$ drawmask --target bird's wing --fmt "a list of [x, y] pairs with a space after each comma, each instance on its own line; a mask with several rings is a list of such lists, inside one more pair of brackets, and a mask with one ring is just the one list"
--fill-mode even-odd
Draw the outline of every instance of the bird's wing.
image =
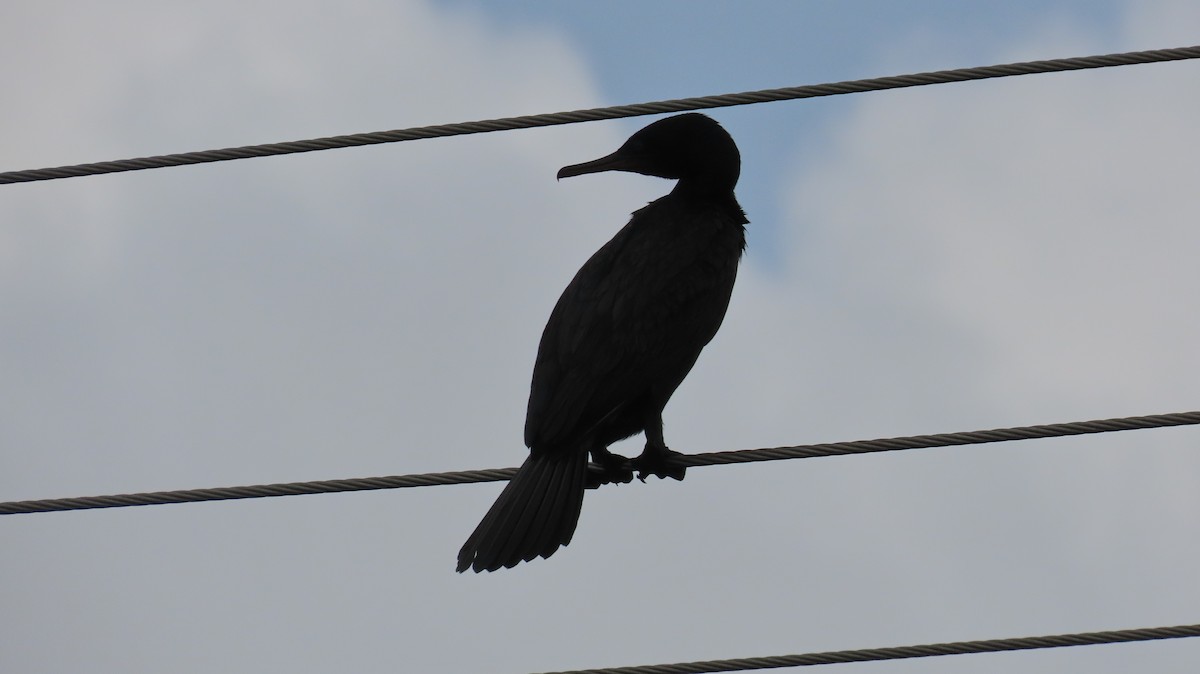
[[[660, 205], [663, 199], [635, 213], [629, 224], [584, 264], [558, 301], [544, 331], [534, 370], [526, 428], [526, 444], [554, 445], [572, 440], [628, 401], [678, 370], [681, 378], [719, 326], [728, 300], [728, 288], [736, 271], [736, 256], [730, 270], [699, 269], [705, 248], [710, 242], [693, 229], [680, 237], [677, 228], [697, 226]], [[712, 306], [697, 309], [696, 302]]]

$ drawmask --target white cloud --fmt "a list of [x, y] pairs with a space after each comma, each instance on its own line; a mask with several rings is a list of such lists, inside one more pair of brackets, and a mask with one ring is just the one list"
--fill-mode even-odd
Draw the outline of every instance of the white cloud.
[[[784, 227], [789, 266], [776, 287], [750, 274], [740, 289], [740, 314], [723, 336], [734, 341], [721, 364], [734, 399], [753, 411], [735, 435], [748, 438], [790, 412], [796, 427], [837, 428], [845, 438], [1192, 410], [1200, 399], [1200, 384], [1191, 366], [1200, 325], [1189, 305], [1200, 289], [1194, 258], [1200, 242], [1192, 165], [1200, 145], [1193, 119], [1200, 97], [1190, 83], [1195, 64], [1167, 64], [873, 94], [859, 98], [816, 157], [810, 148], [790, 191], [792, 222]], [[911, 457], [865, 459], [837, 477], [840, 487], [818, 485], [829, 527], [842, 526], [854, 560], [822, 559], [812, 538], [797, 543], [796, 555], [841, 569], [837, 587], [867, 592], [911, 585], [892, 618], [910, 626], [931, 614], [908, 602], [940, 602], [960, 628], [1032, 633], [1081, 625], [1165, 624], [1188, 619], [1175, 588], [1187, 581], [1167, 560], [1195, 557], [1195, 541], [1185, 535], [1197, 507], [1197, 463], [1185, 431], [930, 452]], [[994, 55], [993, 63], [1059, 53], [1064, 42], [1081, 45], [1078, 53], [1102, 53], [1104, 45], [1051, 31]], [[1157, 27], [1192, 20], [1191, 8], [1172, 14], [1158, 7], [1130, 22], [1138, 27], [1127, 39], [1144, 48]], [[880, 587], [850, 575], [861, 566], [862, 573], [895, 573]], [[856, 556], [891, 549], [887, 563]], [[776, 496], [778, 505], [810, 500], [802, 496]], [[1170, 522], [1147, 529], [1146, 521], [1162, 517]]]
[[[522, 458], [521, 427], [533, 349], [558, 289], [639, 201], [628, 181], [554, 184], [557, 167], [611, 150], [624, 136], [613, 124], [417, 143], [6, 188], [2, 216], [4, 346], [0, 351], [4, 495], [9, 499], [508, 465]], [[578, 56], [554, 33], [497, 30], [478, 14], [435, 11], [416, 3], [363, 3], [295, 10], [292, 3], [173, 6], [135, 4], [57, 13], [50, 4], [6, 22], [10, 62], [37, 42], [47, 60], [30, 62], [10, 88], [6, 160], [15, 168], [526, 113], [599, 103]], [[214, 661], [346, 668], [345, 648], [361, 639], [360, 665], [371, 665], [399, 639], [433, 658], [451, 643], [450, 614], [432, 614], [438, 595], [465, 582], [451, 572], [454, 553], [493, 495], [480, 487], [421, 498], [362, 496], [309, 509], [298, 498], [246, 513], [244, 504], [47, 519], [8, 520], [6, 578], [31, 580], [4, 588], [10, 642], [2, 670], [210, 667]], [[71, 648], [52, 650], [67, 630]]]
[[[998, 408], [1042, 416], [1056, 407], [1074, 413], [1100, 409], [1113, 413], [1186, 405], [1200, 390], [1182, 363], [1200, 331], [1200, 319], [1178, 308], [1199, 282], [1188, 254], [1200, 243], [1188, 166], [1200, 142], [1189, 132], [1196, 93], [1179, 83], [1187, 64], [1148, 66], [945, 87], [865, 98], [835, 142], [834, 155], [797, 179], [796, 222], [820, 224], [822, 250], [799, 254], [839, 261], [829, 277], [859, 301], [905, 306], [970, 332], [968, 338], [991, 356], [991, 366], [962, 382], [968, 389], [978, 387]], [[913, 355], [938, 360], [937, 350], [923, 349]], [[996, 61], [1015, 58], [1003, 52]]]

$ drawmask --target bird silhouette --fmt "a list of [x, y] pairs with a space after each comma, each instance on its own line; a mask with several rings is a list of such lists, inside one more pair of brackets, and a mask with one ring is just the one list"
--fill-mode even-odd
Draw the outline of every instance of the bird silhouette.
[[[738, 264], [745, 246], [745, 216], [733, 193], [740, 173], [740, 154], [732, 138], [718, 123], [703, 114], [690, 113], [659, 120], [637, 132], [610, 156], [560, 169], [558, 179], [605, 171], [624, 171], [678, 180], [672, 192], [635, 212], [628, 223], [581, 267], [556, 303], [542, 335], [533, 372], [524, 437], [530, 454], [458, 553], [457, 570], [492, 571], [551, 554], [572, 540], [586, 488], [631, 480], [636, 469], [641, 480], [650, 475], [683, 479], [686, 467], [663, 440], [662, 410], [723, 322], [735, 282]], [[610, 452], [609, 444], [641, 432], [647, 440], [643, 453], [632, 461]]]

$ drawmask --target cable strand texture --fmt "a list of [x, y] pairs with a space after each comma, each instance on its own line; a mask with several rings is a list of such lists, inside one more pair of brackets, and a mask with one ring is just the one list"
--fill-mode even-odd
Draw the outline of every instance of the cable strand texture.
[[698, 97], [450, 124], [193, 152], [48, 168], [15, 171], [0, 173], [0, 184], [38, 181], [316, 151], [359, 146], [602, 120], [818, 97], [1014, 76], [1172, 61], [1200, 58], [1199, 46], [1186, 47], [1015, 63], [812, 85]]
[[[693, 454], [682, 458], [691, 467], [803, 458], [809, 458], [1012, 441], [1200, 424], [1200, 411], [1141, 416], [963, 432], [869, 440]], [[517, 468], [480, 470], [214, 488], [40, 500], [0, 502], [0, 515], [241, 499], [500, 481], [509, 480]]]
[[703, 661], [683, 663], [564, 671], [545, 674], [690, 674], [737, 671], [887, 660], [1079, 646], [1194, 637], [1200, 636], [1200, 625], [1178, 626], [1017, 638], [956, 642], [922, 645], [749, 658]]

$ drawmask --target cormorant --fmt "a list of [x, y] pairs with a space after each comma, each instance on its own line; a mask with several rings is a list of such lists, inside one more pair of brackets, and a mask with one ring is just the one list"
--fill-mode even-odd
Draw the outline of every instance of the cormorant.
[[[733, 193], [740, 173], [740, 154], [732, 138], [718, 123], [703, 114], [690, 113], [659, 120], [635, 133], [614, 154], [559, 170], [558, 178], [615, 170], [679, 180], [670, 193], [634, 213], [629, 223], [583, 265], [557, 302], [542, 335], [534, 367], [525, 430], [529, 456], [459, 552], [457, 570], [492, 571], [551, 554], [570, 542], [578, 521], [585, 489], [607, 482], [630, 482], [635, 468], [643, 481], [648, 474], [682, 479], [686, 468], [664, 442], [661, 416], [664, 406], [723, 322], [744, 247], [747, 220]], [[647, 440], [643, 454], [631, 461], [608, 451], [607, 445], [643, 431]]]

